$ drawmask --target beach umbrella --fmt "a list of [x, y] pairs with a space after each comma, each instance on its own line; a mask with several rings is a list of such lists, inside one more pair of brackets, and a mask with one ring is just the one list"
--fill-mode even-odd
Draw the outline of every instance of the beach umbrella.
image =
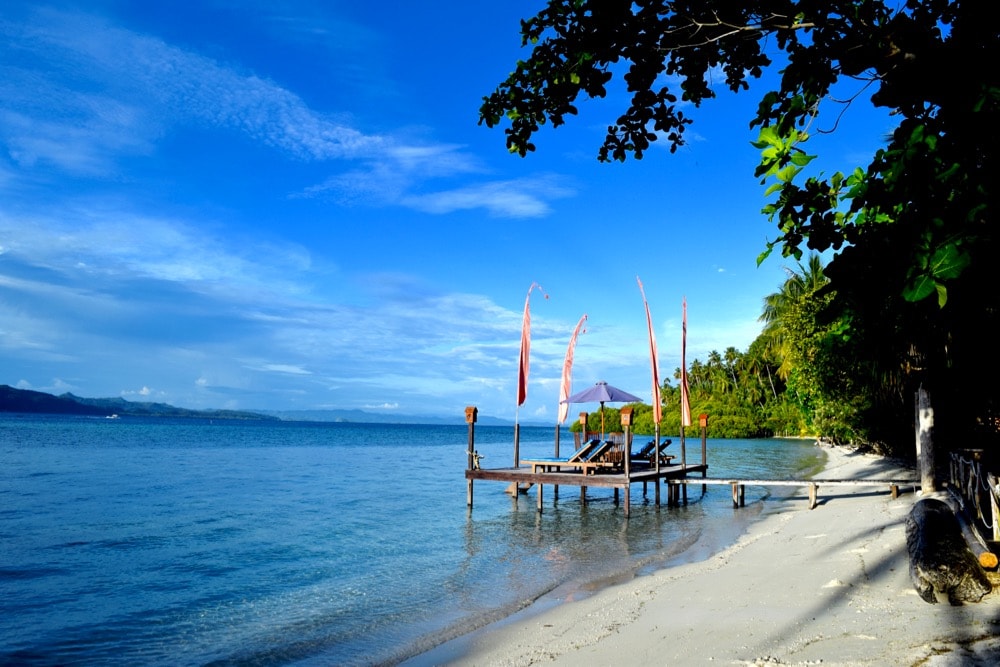
[[561, 402], [568, 403], [589, 403], [596, 402], [600, 404], [601, 416], [602, 440], [604, 436], [604, 403], [621, 403], [642, 402], [641, 398], [611, 385], [603, 381], [599, 381], [593, 386], [572, 395]]

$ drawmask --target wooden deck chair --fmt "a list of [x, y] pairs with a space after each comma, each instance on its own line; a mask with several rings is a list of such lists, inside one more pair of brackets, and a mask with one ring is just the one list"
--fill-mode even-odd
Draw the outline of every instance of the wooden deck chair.
[[666, 465], [671, 465], [671, 461], [676, 457], [670, 454], [666, 454], [664, 450], [672, 443], [672, 439], [665, 439], [656, 449], [656, 453], [649, 456], [650, 465], [655, 465], [656, 457], [659, 456], [661, 466]]
[[532, 472], [537, 472], [539, 467], [545, 469], [566, 465], [568, 466], [578, 462], [586, 460], [587, 456], [599, 445], [599, 439], [594, 439], [587, 442], [569, 456], [567, 457], [537, 457], [520, 461], [523, 463], [532, 466]]
[[623, 453], [622, 444], [618, 444], [608, 440], [597, 445], [584, 459], [575, 463], [565, 464], [569, 466], [580, 468], [584, 474], [595, 474], [599, 469], [620, 468], [623, 464]]
[[648, 461], [656, 445], [655, 441], [650, 441], [638, 451], [631, 454], [631, 460], [646, 460]]

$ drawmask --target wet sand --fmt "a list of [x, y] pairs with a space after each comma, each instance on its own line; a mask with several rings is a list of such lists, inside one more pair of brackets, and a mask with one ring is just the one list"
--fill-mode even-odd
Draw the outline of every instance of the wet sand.
[[[691, 665], [914, 665], [943, 666], [1000, 664], [1000, 594], [994, 592], [979, 603], [955, 607], [943, 602], [932, 606], [919, 598], [910, 581], [903, 521], [918, 496], [911, 488], [892, 500], [887, 487], [820, 487], [818, 508], [809, 511], [805, 487], [786, 500], [768, 501], [765, 516], [733, 545], [703, 561], [672, 567], [605, 589], [583, 599], [531, 609], [460, 640], [447, 649], [426, 654], [412, 663], [499, 666], [548, 665]], [[915, 473], [879, 458], [825, 446], [829, 459], [821, 478], [916, 478]]]

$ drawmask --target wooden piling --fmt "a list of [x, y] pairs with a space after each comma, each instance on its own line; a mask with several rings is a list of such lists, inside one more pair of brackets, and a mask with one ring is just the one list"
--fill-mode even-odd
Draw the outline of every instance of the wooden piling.
[[[477, 417], [478, 409], [474, 406], [468, 406], [465, 410], [465, 416], [468, 426], [467, 469], [472, 470], [475, 463], [475, 424]], [[473, 478], [467, 475], [467, 506], [471, 508], [473, 505]]]

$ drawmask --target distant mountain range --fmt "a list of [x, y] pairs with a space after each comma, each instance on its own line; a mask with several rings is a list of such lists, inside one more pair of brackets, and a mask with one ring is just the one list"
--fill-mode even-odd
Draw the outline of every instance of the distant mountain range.
[[127, 401], [121, 398], [81, 398], [68, 393], [57, 396], [37, 391], [16, 389], [6, 385], [0, 385], [0, 412], [85, 415], [104, 416], [116, 415], [223, 419], [277, 420], [276, 417], [252, 412], [228, 410], [191, 410], [160, 403]]
[[[155, 402], [134, 402], [119, 398], [83, 398], [67, 393], [58, 396], [38, 391], [17, 389], [6, 385], [0, 385], [0, 412], [105, 416], [113, 415], [126, 416], [261, 420], [369, 423], [418, 424], [464, 424], [464, 415], [457, 415], [453, 418], [364, 412], [360, 410], [305, 410], [283, 411], [192, 410]], [[513, 425], [513, 421], [480, 415], [476, 424], [485, 425]]]

